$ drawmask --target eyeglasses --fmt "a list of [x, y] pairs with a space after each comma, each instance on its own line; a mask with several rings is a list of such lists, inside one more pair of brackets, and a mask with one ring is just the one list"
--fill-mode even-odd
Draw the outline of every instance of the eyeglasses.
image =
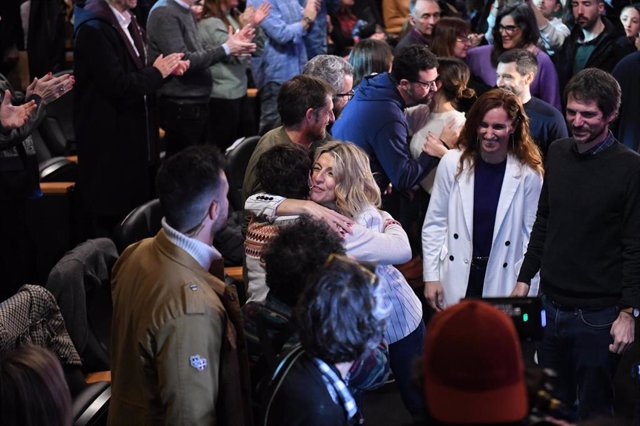
[[425, 82], [418, 80], [414, 80], [413, 83], [417, 83], [419, 84], [426, 89], [433, 88], [433, 89], [437, 89], [436, 80]]
[[348, 91], [350, 92], [344, 93], [338, 93], [334, 96], [339, 97], [347, 97], [348, 99], [349, 100], [353, 98], [355, 94], [356, 93], [352, 90]]
[[328, 256], [324, 266], [325, 269], [329, 268], [333, 265], [340, 264], [340, 263], [355, 266], [361, 271], [367, 280], [370, 285], [375, 285], [377, 281], [377, 277], [375, 273], [365, 265], [360, 263], [354, 259], [344, 255], [333, 253]]
[[503, 26], [505, 25], [499, 25], [498, 30], [499, 28], [499, 32], [503, 32], [503, 31], [508, 34], [511, 35], [516, 32], [520, 30], [520, 27], [519, 27], [515, 25], [509, 25]]
[[456, 37], [456, 41], [463, 43], [470, 43], [472, 42], [471, 37], [470, 35], [462, 35]]

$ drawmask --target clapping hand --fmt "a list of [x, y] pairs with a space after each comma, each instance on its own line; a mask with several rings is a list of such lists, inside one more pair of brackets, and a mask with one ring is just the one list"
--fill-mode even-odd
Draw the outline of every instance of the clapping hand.
[[269, 16], [271, 9], [272, 5], [268, 1], [264, 1], [256, 10], [253, 6], [246, 7], [244, 13], [240, 17], [240, 21], [243, 26], [249, 25], [255, 28], [259, 27], [263, 20]]
[[40, 78], [41, 79], [35, 78], [27, 88], [26, 93], [26, 97], [28, 98], [32, 95], [40, 96], [45, 104], [48, 104], [56, 100], [71, 90], [75, 83], [75, 79], [72, 74], [65, 74], [57, 77], [53, 77], [51, 72]]
[[252, 26], [248, 25], [234, 34], [233, 28], [229, 26], [229, 37], [226, 43], [230, 50], [230, 54], [237, 56], [246, 56], [256, 51], [256, 44], [251, 42], [255, 35], [255, 31]]
[[11, 91], [6, 90], [0, 106], [0, 123], [4, 129], [12, 129], [22, 127], [27, 121], [37, 107], [36, 102], [32, 100], [19, 106], [15, 106], [11, 104]]
[[159, 70], [163, 78], [165, 78], [170, 75], [177, 75], [179, 76], [184, 74], [188, 68], [190, 63], [188, 60], [184, 61], [182, 59], [185, 53], [173, 53], [166, 56], [162, 55], [162, 54], [157, 57], [152, 66]]
[[318, 13], [320, 9], [321, 4], [320, 0], [307, 0], [303, 16], [308, 18], [312, 21], [315, 21]]
[[470, 48], [471, 48], [479, 46], [482, 41], [484, 37], [484, 34], [476, 33], [472, 33], [468, 35], [468, 39], [470, 43], [469, 49]]

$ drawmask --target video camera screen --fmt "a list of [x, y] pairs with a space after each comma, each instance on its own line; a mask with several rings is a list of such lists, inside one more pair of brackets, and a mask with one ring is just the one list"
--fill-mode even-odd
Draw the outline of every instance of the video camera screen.
[[479, 299], [494, 306], [509, 316], [513, 321], [519, 336], [523, 340], [538, 340], [542, 339], [543, 333], [543, 329], [546, 325], [546, 319], [545, 312], [542, 307], [542, 302], [540, 298], [534, 297], [500, 297], [498, 298], [485, 298]]

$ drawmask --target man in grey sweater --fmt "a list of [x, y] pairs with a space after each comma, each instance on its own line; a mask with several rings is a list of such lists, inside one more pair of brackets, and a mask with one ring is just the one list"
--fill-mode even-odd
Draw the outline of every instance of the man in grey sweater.
[[221, 46], [205, 48], [199, 38], [196, 21], [191, 9], [196, 0], [159, 0], [151, 9], [147, 24], [148, 48], [149, 61], [153, 62], [157, 56], [180, 52], [184, 53], [184, 60], [190, 61], [190, 67], [182, 76], [171, 76], [158, 92], [158, 105], [160, 124], [165, 131], [167, 155], [172, 155], [187, 146], [207, 142], [207, 123], [209, 115], [208, 106], [212, 81], [208, 68], [213, 64], [222, 60], [229, 55], [242, 56], [255, 51], [255, 44], [251, 42], [255, 31], [249, 25], [234, 34], [230, 34], [228, 40]]

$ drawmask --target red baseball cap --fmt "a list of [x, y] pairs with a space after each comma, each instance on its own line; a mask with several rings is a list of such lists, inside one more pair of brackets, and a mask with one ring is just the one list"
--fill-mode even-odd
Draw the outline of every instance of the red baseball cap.
[[496, 308], [481, 301], [463, 301], [434, 316], [428, 327], [424, 353], [424, 389], [428, 410], [435, 419], [443, 423], [466, 424], [482, 423], [486, 424], [515, 422], [524, 419], [528, 412], [528, 398], [524, 375], [524, 365], [518, 336], [514, 324], [508, 316]]

